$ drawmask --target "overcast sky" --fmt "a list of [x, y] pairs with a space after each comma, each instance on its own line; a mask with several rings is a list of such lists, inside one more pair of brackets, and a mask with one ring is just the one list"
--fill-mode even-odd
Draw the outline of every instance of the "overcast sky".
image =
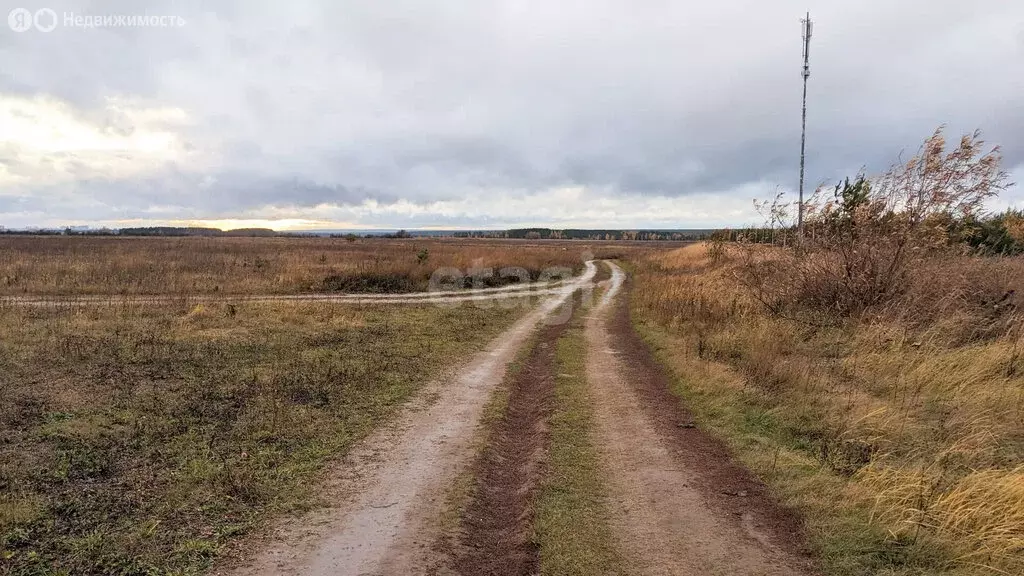
[[[674, 0], [436, 0], [118, 1], [0, 0], [4, 15], [17, 8], [52, 9], [58, 18], [54, 30], [15, 30], [0, 23], [0, 226], [199, 224], [288, 228], [499, 228], [529, 225], [561, 227], [696, 228], [756, 222], [751, 200], [797, 189], [800, 120], [800, 16], [809, 9], [815, 24], [808, 98], [808, 180], [812, 186], [865, 168], [875, 172], [916, 147], [941, 123], [953, 137], [979, 127], [988, 142], [1003, 147], [1004, 167], [1024, 185], [1024, 3], [1018, 0], [700, 1]], [[73, 27], [74, 17], [160, 15], [169, 26]], [[1024, 192], [1018, 185], [992, 207], [1024, 206]], [[44, 12], [36, 24], [54, 25]]]

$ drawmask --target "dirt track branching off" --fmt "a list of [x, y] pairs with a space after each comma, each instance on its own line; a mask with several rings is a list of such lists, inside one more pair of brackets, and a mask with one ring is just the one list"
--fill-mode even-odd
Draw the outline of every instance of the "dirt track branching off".
[[[350, 241], [339, 238], [149, 238], [41, 236], [37, 237], [0, 236], [0, 296], [64, 296], [98, 294], [153, 295], [248, 295], [326, 293], [405, 293], [428, 290], [431, 277], [440, 269], [458, 269], [464, 276], [464, 288], [496, 286], [539, 279], [545, 271], [558, 266], [579, 273], [585, 260], [613, 252], [630, 253], [652, 250], [647, 246], [600, 241], [534, 242], [519, 240], [389, 239], [379, 238]], [[502, 268], [515, 272], [503, 276]]]

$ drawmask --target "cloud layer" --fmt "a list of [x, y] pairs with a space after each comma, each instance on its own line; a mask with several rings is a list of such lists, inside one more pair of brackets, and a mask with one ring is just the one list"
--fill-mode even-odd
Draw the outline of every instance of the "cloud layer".
[[[269, 224], [278, 227], [498, 227], [528, 225], [690, 228], [755, 221], [751, 199], [795, 188], [799, 145], [800, 67], [799, 18], [807, 2], [755, 2], [461, 0], [365, 2], [160, 2], [123, 1], [23, 3], [28, 9], [53, 8], [61, 22], [52, 32], [0, 30], [0, 226], [212, 222]], [[981, 127], [989, 142], [1002, 144], [1006, 168], [1024, 177], [1024, 5], [1006, 0], [980, 2], [867, 0], [857, 3], [813, 2], [812, 74], [809, 86], [808, 181], [814, 184], [866, 168], [876, 171], [915, 147], [941, 123], [953, 134]], [[66, 14], [90, 16], [143, 14], [180, 17], [182, 26], [85, 28], [65, 25]], [[996, 206], [1024, 206], [1018, 187]]]

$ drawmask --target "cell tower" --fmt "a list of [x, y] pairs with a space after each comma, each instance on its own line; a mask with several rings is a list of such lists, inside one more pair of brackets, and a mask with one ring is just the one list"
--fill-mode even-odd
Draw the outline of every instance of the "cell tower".
[[801, 19], [802, 27], [803, 48], [802, 52], [803, 60], [803, 68], [802, 72], [803, 82], [802, 117], [800, 161], [798, 212], [798, 236], [803, 237], [804, 190], [805, 153], [806, 135], [807, 97], [807, 81], [810, 75], [809, 64], [809, 49], [813, 26], [808, 12], [805, 18]]

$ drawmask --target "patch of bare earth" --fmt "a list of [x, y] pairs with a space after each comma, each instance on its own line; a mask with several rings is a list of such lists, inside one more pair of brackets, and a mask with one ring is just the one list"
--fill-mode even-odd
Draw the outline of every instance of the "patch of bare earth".
[[536, 498], [543, 474], [544, 462], [550, 438], [547, 422], [553, 407], [556, 342], [569, 325], [566, 321], [544, 328], [536, 344], [510, 382], [507, 407], [503, 415], [490, 432], [487, 445], [483, 450], [474, 469], [475, 483], [471, 499], [465, 507], [460, 525], [461, 533], [452, 565], [458, 574], [475, 576], [479, 575], [526, 576], [539, 573], [539, 550], [533, 539]]
[[585, 331], [588, 347], [587, 375], [595, 406], [595, 444], [600, 452], [610, 498], [611, 521], [621, 552], [635, 572], [640, 574], [747, 575], [811, 574], [813, 570], [805, 552], [798, 516], [774, 503], [761, 483], [732, 459], [725, 445], [697, 427], [670, 388], [670, 378], [631, 326], [627, 299], [618, 293], [625, 280], [622, 270], [614, 269], [610, 288], [601, 304], [588, 319]]

